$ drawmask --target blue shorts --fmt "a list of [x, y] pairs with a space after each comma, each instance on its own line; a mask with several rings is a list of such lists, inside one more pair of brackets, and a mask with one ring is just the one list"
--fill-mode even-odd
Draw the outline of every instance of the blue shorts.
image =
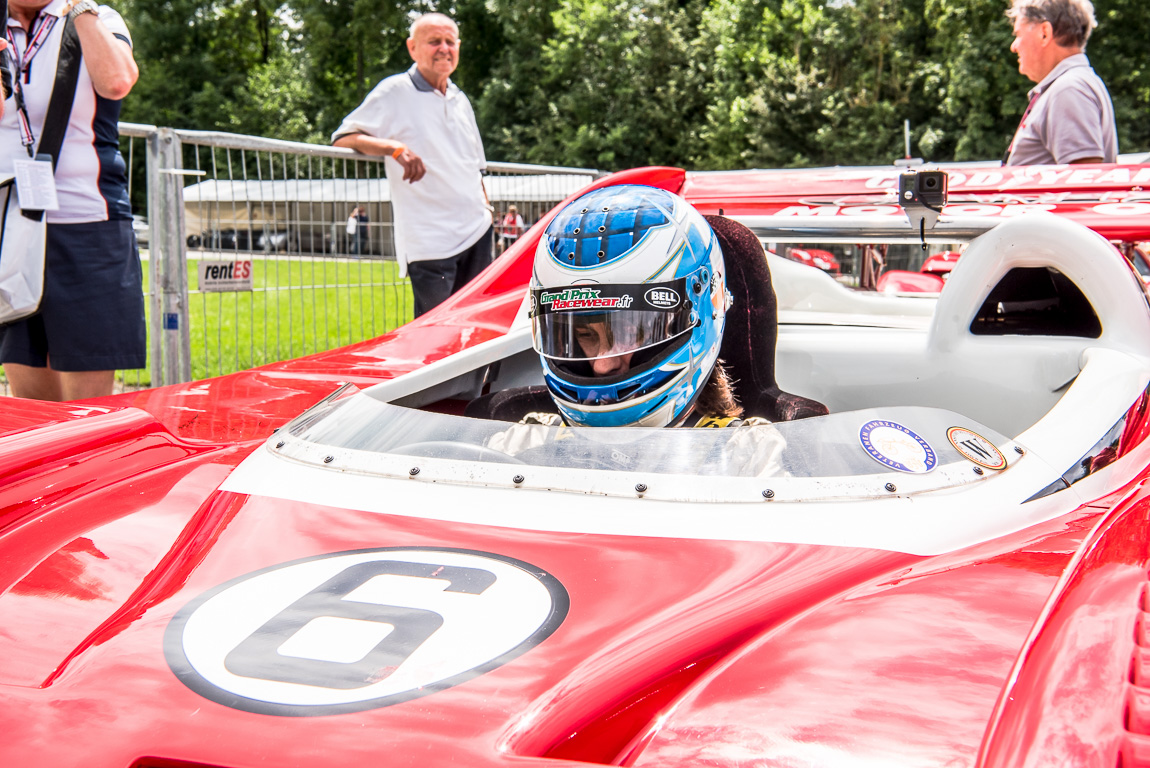
[[34, 367], [47, 367], [49, 358], [54, 371], [90, 371], [136, 369], [146, 366], [146, 328], [140, 259], [130, 218], [78, 224], [48, 224], [47, 231], [45, 288], [38, 313], [0, 328], [0, 363], [16, 363]]

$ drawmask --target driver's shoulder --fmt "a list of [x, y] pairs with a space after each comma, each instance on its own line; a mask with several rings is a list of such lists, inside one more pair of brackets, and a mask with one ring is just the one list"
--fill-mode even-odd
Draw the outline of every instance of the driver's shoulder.
[[538, 412], [530, 412], [523, 416], [518, 423], [523, 424], [550, 426], [564, 426], [564, 423], [560, 415], [556, 413]]
[[721, 416], [703, 416], [696, 421], [692, 426], [694, 428], [719, 428], [767, 425], [771, 423], [769, 420], [761, 417], [751, 417], [745, 418]]

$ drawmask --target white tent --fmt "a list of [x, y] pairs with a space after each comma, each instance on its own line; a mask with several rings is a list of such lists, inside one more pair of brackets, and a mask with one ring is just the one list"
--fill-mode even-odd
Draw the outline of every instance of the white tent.
[[[264, 232], [286, 233], [285, 241], [293, 244], [287, 249], [308, 252], [341, 251], [345, 249], [344, 225], [351, 210], [357, 206], [366, 207], [374, 252], [390, 255], [392, 214], [389, 181], [385, 178], [324, 178], [316, 179], [232, 180], [210, 179], [185, 187], [183, 191], [187, 234], [191, 243], [197, 236], [204, 245], [220, 241], [220, 233], [229, 232], [241, 249], [257, 243]], [[498, 215], [502, 214], [508, 205], [515, 204], [526, 221], [532, 222], [556, 204], [590, 183], [594, 176], [574, 174], [499, 175], [491, 174], [483, 179], [489, 198]]]

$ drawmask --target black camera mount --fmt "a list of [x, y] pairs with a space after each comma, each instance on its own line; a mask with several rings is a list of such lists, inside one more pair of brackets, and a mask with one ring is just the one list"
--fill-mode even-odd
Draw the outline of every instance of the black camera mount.
[[900, 174], [898, 196], [900, 205], [907, 216], [912, 228], [919, 231], [923, 249], [926, 250], [925, 229], [933, 229], [943, 208], [947, 204], [948, 174], [944, 171], [916, 171], [912, 170]]

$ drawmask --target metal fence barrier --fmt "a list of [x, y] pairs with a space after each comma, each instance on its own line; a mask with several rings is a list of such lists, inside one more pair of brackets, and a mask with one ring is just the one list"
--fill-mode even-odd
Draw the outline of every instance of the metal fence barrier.
[[[318, 352], [379, 336], [411, 320], [413, 309], [409, 280], [399, 277], [395, 251], [390, 190], [381, 159], [339, 148], [223, 133], [195, 131], [122, 123], [120, 128], [134, 210], [147, 212], [134, 218], [142, 256], [147, 262], [144, 286], [148, 311], [149, 369], [117, 372], [117, 386], [129, 389], [196, 380]], [[497, 250], [503, 214], [514, 204], [527, 226], [601, 174], [595, 170], [489, 162], [484, 186], [495, 209]]]

